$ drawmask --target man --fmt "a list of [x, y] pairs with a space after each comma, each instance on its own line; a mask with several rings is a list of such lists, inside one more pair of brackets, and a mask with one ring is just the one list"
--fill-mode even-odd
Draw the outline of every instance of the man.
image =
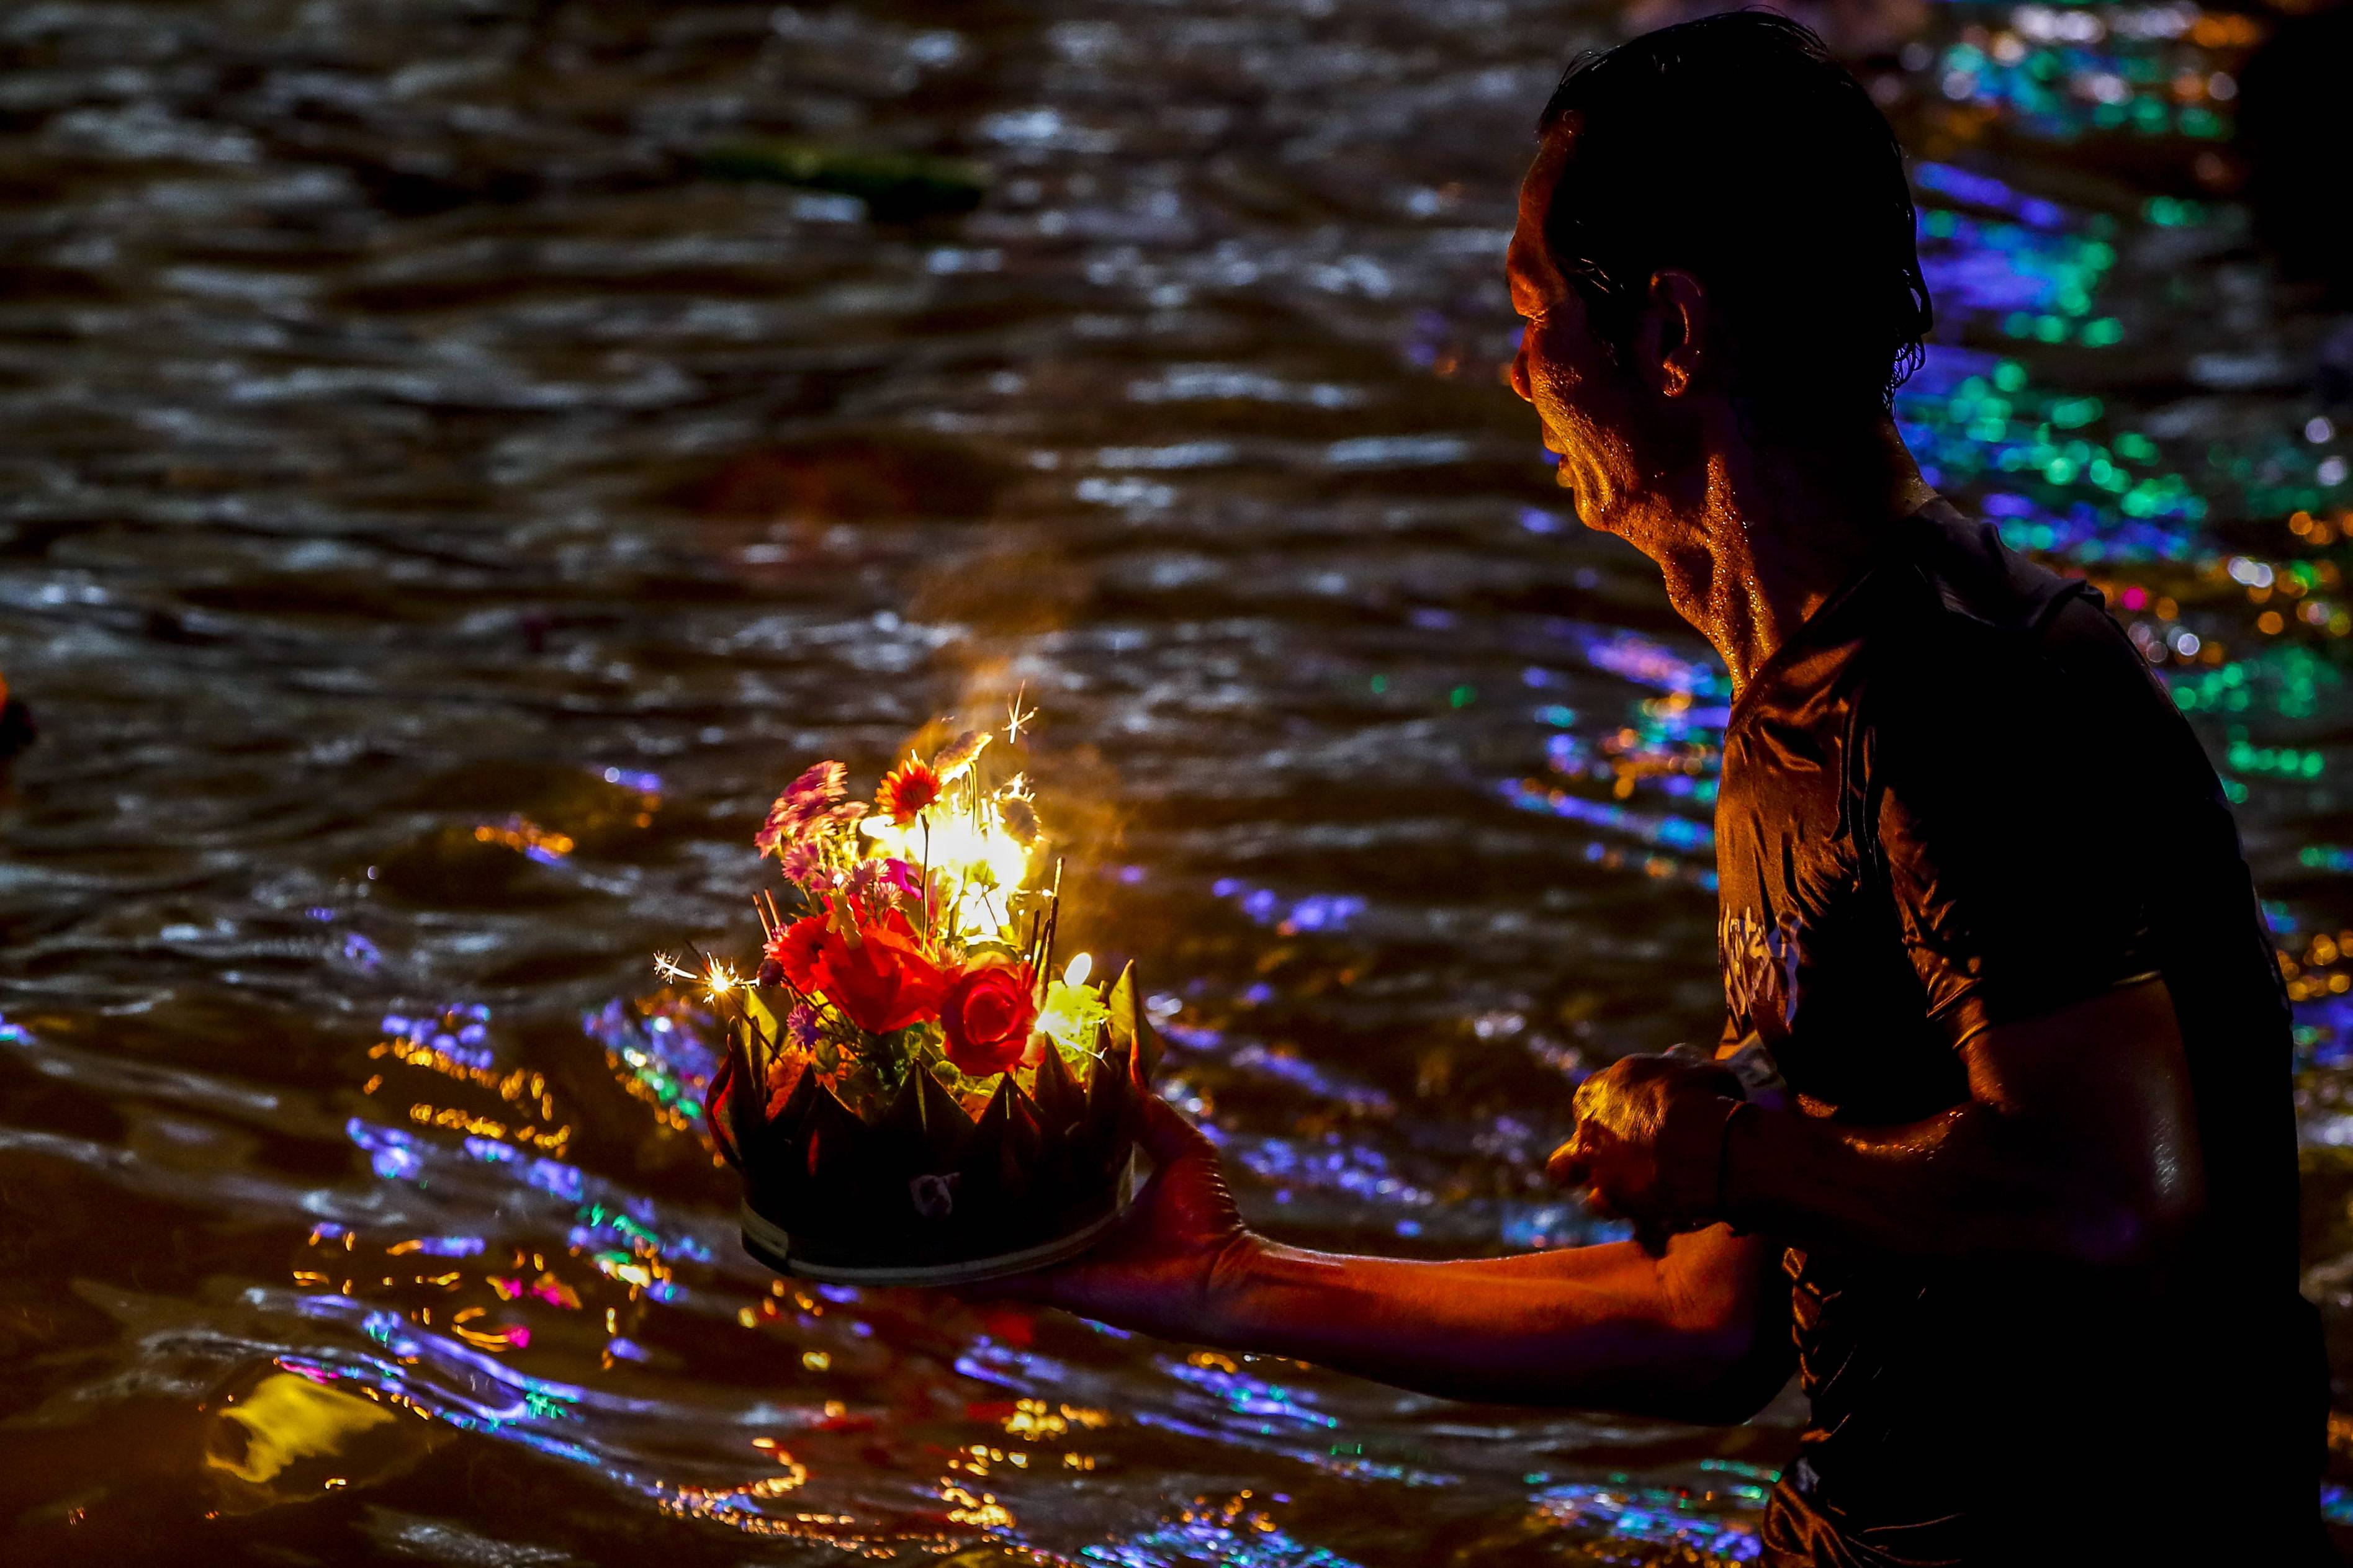
[[1313, 1254], [1270, 1243], [1242, 1226], [1205, 1139], [1155, 1102], [1146, 1137], [1159, 1168], [1134, 1221], [1092, 1256], [1014, 1288], [1032, 1298], [1163, 1335], [1306, 1359], [1439, 1394], [1743, 1421], [1799, 1372], [1813, 1416], [1765, 1517], [1768, 1560], [1785, 1564], [2318, 1561], [2317, 1468], [2326, 1393], [2315, 1315], [2299, 1296], [2287, 1012], [2270, 944], [2216, 778], [2168, 700], [2092, 593], [2016, 558], [1926, 489], [1887, 414], [1930, 319], [1899, 149], [1868, 95], [1797, 25], [1746, 12], [1656, 32], [1572, 68], [1547, 109], [1506, 265], [1525, 331], [1511, 381], [1536, 410], [1583, 521], [1641, 549], [1735, 676], [1717, 817], [1727, 1057], [1788, 1090], [1750, 1093], [1726, 1067], [1672, 1056], [1626, 1058], [1583, 1084], [1555, 1173], [1635, 1224], [1636, 1241], [1492, 1260], [1428, 1263]]

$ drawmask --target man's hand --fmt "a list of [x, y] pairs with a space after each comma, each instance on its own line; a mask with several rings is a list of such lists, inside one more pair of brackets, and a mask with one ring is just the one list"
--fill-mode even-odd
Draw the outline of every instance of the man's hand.
[[1668, 1237], [1704, 1227], [1718, 1218], [1725, 1127], [1745, 1097], [1738, 1079], [1721, 1067], [1676, 1056], [1639, 1055], [1624, 1058], [1583, 1082], [1573, 1101], [1578, 1119], [1573, 1136], [1551, 1155], [1547, 1173], [1562, 1186], [1589, 1186], [1588, 1204], [1597, 1213], [1632, 1221], [1639, 1244], [1653, 1257], [1663, 1256]]
[[1164, 1101], [1154, 1096], [1144, 1102], [1140, 1141], [1155, 1168], [1127, 1215], [1095, 1247], [1065, 1265], [976, 1288], [973, 1292], [1061, 1307], [1084, 1316], [1169, 1338], [1198, 1342], [1219, 1339], [1223, 1331], [1221, 1281], [1239, 1276], [1263, 1242], [1244, 1226], [1209, 1140]]

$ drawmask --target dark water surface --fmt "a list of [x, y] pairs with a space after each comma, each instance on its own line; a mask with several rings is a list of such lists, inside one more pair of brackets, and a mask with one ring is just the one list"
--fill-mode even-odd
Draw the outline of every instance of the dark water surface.
[[[1217, 1129], [1256, 1219], [1291, 1239], [1418, 1254], [1497, 1252], [1592, 1234], [1538, 1179], [1588, 1066], [1716, 1027], [1709, 814], [1726, 683], [1630, 552], [1577, 530], [1498, 370], [1513, 343], [1499, 262], [1533, 118], [1566, 54], [1631, 24], [1612, 9], [1509, 0], [776, 6], [499, 0], [259, 0], [0, 8], [0, 661], [46, 731], [18, 772], [0, 868], [0, 1548], [10, 1561], [728, 1564], [842, 1559], [1332, 1564], [1743, 1561], [1794, 1410], [1732, 1433], [1469, 1407], [920, 1293], [791, 1290], [744, 1259], [689, 1090], [709, 1068], [707, 1019], [653, 995], [649, 952], [687, 940], [747, 952], [758, 815], [790, 772], [833, 754], [867, 778], [931, 717], [992, 714], [1026, 684], [1043, 803], [1071, 835], [1076, 944], [1143, 962], [1181, 1095]], [[2263, 25], [2185, 4], [1841, 12], [1915, 153], [1940, 341], [1898, 408], [1937, 483], [2109, 592], [2224, 765], [2299, 993], [2312, 1292], [2353, 1321], [2352, 931], [2341, 549], [2348, 452], [2317, 370], [2333, 321], [2277, 286], [2226, 198], [2232, 83]], [[2188, 1455], [2144, 1497], [2053, 1496], [2090, 1510], [2153, 1509], [2199, 1479]]]

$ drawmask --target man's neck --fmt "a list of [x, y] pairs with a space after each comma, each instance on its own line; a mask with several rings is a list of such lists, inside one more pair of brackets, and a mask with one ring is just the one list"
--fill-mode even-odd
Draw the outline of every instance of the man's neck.
[[1704, 483], [1683, 506], [1671, 535], [1677, 542], [1660, 562], [1674, 607], [1710, 640], [1727, 665], [1737, 691], [1820, 605], [1860, 573], [1888, 525], [1917, 510], [1933, 497], [1890, 422], [1843, 443], [1803, 448], [1758, 442], [1729, 418], [1720, 438], [1709, 440]]

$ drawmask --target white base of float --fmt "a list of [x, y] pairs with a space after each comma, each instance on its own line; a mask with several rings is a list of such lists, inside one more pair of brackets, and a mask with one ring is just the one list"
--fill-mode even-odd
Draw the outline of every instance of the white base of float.
[[915, 1286], [944, 1287], [969, 1284], [1041, 1269], [1077, 1257], [1126, 1215], [1133, 1203], [1137, 1159], [1132, 1158], [1111, 1209], [1101, 1217], [1064, 1236], [1029, 1247], [983, 1258], [931, 1265], [849, 1267], [818, 1264], [793, 1255], [788, 1233], [744, 1204], [738, 1210], [743, 1243], [750, 1257], [778, 1273], [818, 1282], [865, 1287]]

